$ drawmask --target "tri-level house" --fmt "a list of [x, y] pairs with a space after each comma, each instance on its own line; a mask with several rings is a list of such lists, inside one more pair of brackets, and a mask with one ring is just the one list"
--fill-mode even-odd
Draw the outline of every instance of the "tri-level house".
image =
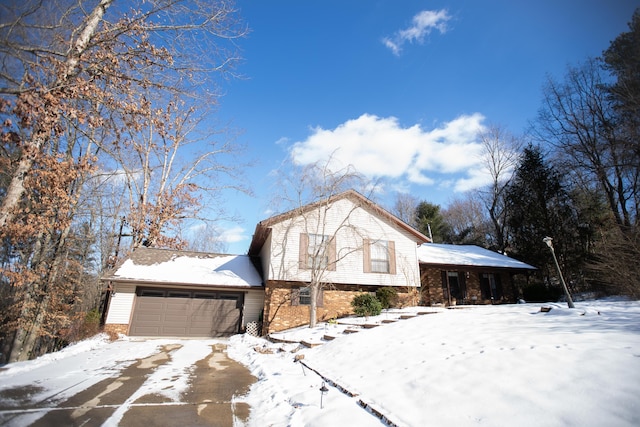
[[269, 218], [257, 224], [247, 255], [225, 255], [145, 248], [136, 249], [126, 261], [102, 279], [108, 284], [109, 295], [105, 318], [105, 330], [131, 335], [150, 336], [220, 336], [241, 332], [260, 323], [263, 335], [310, 323], [311, 307], [315, 304], [315, 318], [320, 321], [351, 315], [353, 297], [362, 292], [373, 292], [382, 287], [394, 287], [405, 304], [477, 304], [497, 302], [513, 302], [515, 294], [510, 288], [512, 275], [535, 268], [502, 255], [479, 248], [432, 244], [427, 237], [357, 192], [350, 190]]
[[351, 301], [356, 294], [388, 286], [396, 287], [401, 294], [407, 294], [418, 289], [420, 285], [417, 248], [430, 240], [425, 236], [355, 191], [348, 191], [330, 198], [272, 217], [257, 224], [248, 254], [259, 259], [261, 272], [265, 287], [265, 299], [263, 321], [267, 331], [277, 331], [309, 323], [312, 288], [318, 282], [317, 305], [317, 319], [324, 320], [344, 316], [352, 312]]

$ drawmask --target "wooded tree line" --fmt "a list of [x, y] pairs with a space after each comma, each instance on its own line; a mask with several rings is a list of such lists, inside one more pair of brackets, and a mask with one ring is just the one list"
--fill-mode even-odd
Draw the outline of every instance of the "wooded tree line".
[[240, 149], [227, 131], [210, 127], [212, 109], [217, 104], [224, 79], [232, 76], [238, 57], [235, 40], [247, 32], [228, 1], [170, 0], [131, 1], [103, 0], [64, 0], [55, 2], [28, 0], [0, 4], [0, 240], [0, 363], [36, 357], [78, 337], [83, 328], [97, 325], [101, 296], [98, 275], [121, 255], [142, 244], [178, 248], [185, 247], [184, 221], [222, 218], [216, 200], [228, 187], [244, 191], [236, 177], [242, 166], [235, 157]]
[[562, 81], [549, 78], [543, 90], [544, 96], [538, 116], [525, 136], [515, 137], [501, 127], [494, 126], [479, 135], [484, 148], [483, 161], [492, 183], [482, 190], [453, 201], [447, 209], [407, 196], [397, 199], [394, 211], [425, 234], [432, 233], [435, 243], [474, 244], [513, 256], [540, 269], [537, 277], [529, 283], [524, 296], [536, 299], [550, 297], [560, 292], [557, 275], [549, 249], [543, 242], [544, 236], [552, 237], [563, 273], [574, 291], [596, 291], [640, 297], [640, 231], [638, 227], [638, 209], [640, 202], [640, 11], [636, 10], [629, 24], [629, 31], [619, 35], [601, 56], [569, 68]]

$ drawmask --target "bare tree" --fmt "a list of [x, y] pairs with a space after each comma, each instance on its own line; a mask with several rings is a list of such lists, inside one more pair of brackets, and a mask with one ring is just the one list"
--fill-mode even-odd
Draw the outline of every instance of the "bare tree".
[[522, 146], [522, 141], [500, 126], [492, 126], [478, 135], [483, 147], [482, 161], [486, 170], [490, 174], [491, 182], [487, 188], [481, 193], [483, 201], [492, 225], [490, 248], [504, 254], [508, 241], [506, 222], [506, 214], [505, 193], [514, 170], [517, 164]]
[[[367, 188], [367, 181], [350, 166], [339, 170], [331, 170], [331, 160], [324, 162], [318, 162], [302, 167], [294, 167], [292, 174], [288, 169], [279, 185], [282, 191], [278, 198], [278, 204], [294, 208], [285, 214], [284, 235], [288, 237], [282, 240], [276, 254], [281, 260], [276, 274], [279, 279], [287, 278], [290, 269], [296, 267], [286, 264], [285, 254], [290, 250], [286, 244], [292, 240], [288, 236], [296, 229], [303, 229], [301, 247], [306, 247], [307, 251], [303, 252], [298, 264], [309, 274], [310, 310], [309, 326], [314, 328], [317, 323], [318, 296], [322, 290], [331, 286], [331, 282], [327, 278], [329, 272], [335, 270], [337, 263], [352, 253], [362, 249], [362, 244], [353, 246], [336, 247], [336, 236], [341, 234], [351, 236], [347, 241], [363, 241], [364, 236], [359, 225], [352, 222], [352, 214], [360, 206], [356, 203], [346, 212], [339, 212], [339, 222], [335, 224], [336, 196], [351, 188], [362, 189]], [[272, 220], [279, 221], [281, 217], [275, 216]]]
[[192, 233], [190, 237], [185, 238], [187, 245], [187, 249], [191, 251], [218, 253], [225, 253], [227, 250], [226, 242], [221, 239], [220, 230], [214, 227], [213, 225], [204, 223], [206, 224], [200, 224], [196, 228], [196, 232]]
[[[195, 171], [204, 172], [204, 163], [220, 154], [214, 151], [193, 161], [202, 167], [186, 168], [182, 179], [175, 180], [175, 150], [168, 140], [182, 145], [190, 135], [182, 125], [191, 125], [192, 121], [180, 119], [198, 102], [215, 106], [218, 98], [218, 77], [227, 75], [236, 59], [234, 40], [244, 34], [245, 29], [238, 25], [229, 3], [192, 0], [154, 0], [124, 5], [108, 0], [95, 1], [87, 11], [87, 2], [76, 0], [52, 2], [26, 0], [0, 5], [0, 112], [3, 170], [0, 212], [0, 234], [8, 252], [22, 251], [2, 267], [3, 277], [19, 290], [12, 295], [12, 308], [1, 324], [3, 345], [12, 340], [11, 362], [33, 356], [38, 337], [45, 335], [55, 336], [64, 323], [51, 321], [54, 305], [61, 301], [69, 280], [63, 268], [69, 257], [69, 242], [74, 228], [86, 218], [80, 204], [89, 179], [95, 176], [98, 164], [109, 165], [114, 170], [124, 170], [124, 166], [115, 166], [113, 153], [128, 151], [144, 159], [143, 141], [148, 142], [149, 153], [160, 155], [159, 140], [164, 139], [164, 163], [147, 163], [153, 168], [158, 164], [169, 165], [163, 188], [156, 192], [159, 201], [142, 200], [141, 210], [152, 222], [144, 238], [159, 240], [166, 224], [178, 219], [205, 186], [197, 180]], [[228, 172], [223, 166], [207, 176]]]
[[[100, 23], [113, 0], [102, 0], [77, 28], [79, 36], [70, 43], [70, 48], [66, 53], [58, 52], [63, 59], [59, 64], [60, 69], [47, 87], [46, 82], [33, 82], [33, 77], [23, 77], [24, 81], [19, 81], [16, 76], [3, 71], [4, 84], [1, 92], [18, 95], [18, 101], [28, 105], [20, 106], [26, 108], [40, 107], [37, 113], [41, 118], [33, 128], [30, 136], [22, 142], [20, 154], [0, 207], [0, 230], [14, 217], [16, 208], [25, 190], [24, 180], [34, 164], [34, 155], [38, 153], [45, 142], [55, 133], [57, 124], [60, 119], [59, 105], [55, 98], [63, 94], [60, 88], [64, 88], [77, 73], [81, 58], [90, 46], [90, 42], [97, 31]], [[6, 30], [13, 25], [20, 26], [30, 14], [38, 12], [39, 5], [31, 5], [20, 14], [15, 13], [15, 22], [5, 22], [3, 26], [4, 37], [2, 41], [6, 51], [18, 53], [12, 62], [12, 66], [28, 57], [34, 60], [40, 56], [39, 47], [33, 46], [18, 47], [21, 37], [14, 41], [11, 31]], [[20, 67], [26, 74], [32, 66], [31, 62], [24, 62]], [[27, 98], [29, 90], [25, 88], [25, 84], [33, 83], [32, 91], [35, 96]], [[24, 122], [27, 115], [36, 115], [34, 110], [22, 113]], [[38, 97], [41, 92], [44, 96]]]
[[391, 211], [399, 218], [412, 227], [417, 229], [416, 211], [420, 201], [415, 197], [408, 193], [397, 193], [393, 208]]
[[[638, 208], [640, 204], [640, 154], [636, 137], [638, 118], [632, 97], [622, 105], [617, 89], [628, 88], [632, 94], [631, 86], [637, 83], [637, 69], [630, 65], [629, 74], [622, 72], [612, 90], [611, 81], [604, 71], [604, 65], [599, 59], [591, 59], [578, 66], [569, 68], [563, 81], [549, 80], [544, 89], [544, 99], [535, 128], [536, 136], [553, 148], [556, 163], [573, 186], [573, 196], [583, 208], [580, 213], [580, 231], [588, 235], [590, 260], [587, 264], [594, 276], [589, 278], [600, 287], [604, 286], [613, 292], [620, 292], [639, 295], [640, 280], [627, 281], [639, 276], [637, 264], [626, 260], [638, 257]], [[620, 64], [634, 64], [633, 59], [625, 60]], [[628, 53], [637, 51], [633, 42]], [[588, 209], [593, 206], [599, 209]]]
[[467, 193], [464, 197], [453, 200], [442, 213], [445, 221], [449, 227], [449, 233], [448, 240], [455, 244], [471, 244], [483, 247], [489, 246], [488, 241], [488, 237], [491, 231], [491, 227], [489, 219], [485, 213], [484, 203], [476, 193]]
[[[240, 160], [241, 147], [231, 140], [217, 138], [225, 137], [207, 130], [204, 115], [191, 107], [185, 111], [178, 100], [168, 104], [162, 109], [154, 109], [150, 102], [144, 112], [146, 116], [144, 130], [128, 129], [128, 137], [133, 143], [114, 146], [110, 153], [123, 176], [128, 200], [128, 207], [124, 215], [131, 249], [142, 245], [180, 248], [186, 244], [179, 233], [180, 225], [187, 220], [198, 219], [206, 223], [209, 218], [222, 219], [225, 215], [221, 198], [224, 191], [231, 190], [250, 194], [250, 190], [243, 185], [241, 173], [249, 164]], [[204, 207], [206, 215], [200, 215]]]
[[624, 235], [626, 228], [638, 226], [637, 210], [640, 205], [640, 196], [637, 142], [630, 144], [626, 138], [624, 126], [620, 125], [605, 88], [606, 79], [603, 75], [600, 61], [592, 59], [579, 66], [569, 68], [564, 82], [557, 82], [549, 79], [544, 91], [544, 102], [537, 121], [536, 132], [540, 139], [554, 147], [563, 170], [570, 172], [575, 184], [586, 191], [590, 191], [596, 186], [605, 197], [610, 211]]

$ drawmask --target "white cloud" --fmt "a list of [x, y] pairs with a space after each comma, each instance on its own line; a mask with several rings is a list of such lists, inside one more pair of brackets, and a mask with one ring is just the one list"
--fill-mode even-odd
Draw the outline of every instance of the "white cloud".
[[383, 44], [391, 50], [396, 55], [400, 54], [403, 45], [407, 42], [411, 43], [415, 42], [419, 43], [423, 43], [425, 37], [431, 33], [434, 29], [439, 31], [442, 34], [448, 30], [447, 23], [451, 18], [446, 9], [434, 11], [426, 10], [420, 12], [413, 17], [411, 26], [405, 29], [400, 30], [390, 37], [386, 37], [382, 39]]
[[287, 137], [281, 137], [274, 143], [277, 145], [284, 145], [288, 144], [289, 140]]
[[243, 228], [239, 226], [221, 230], [219, 238], [221, 242], [230, 243], [235, 243], [243, 241], [248, 239], [248, 237], [245, 233], [246, 230]]
[[455, 181], [454, 186], [454, 191], [459, 192], [464, 192], [476, 189], [487, 185], [491, 183], [491, 177], [489, 173], [486, 169], [478, 168], [475, 168], [468, 170], [466, 176], [460, 178]]
[[310, 136], [306, 140], [294, 143], [290, 153], [295, 164], [305, 165], [320, 161], [332, 160], [334, 169], [339, 169], [351, 164], [359, 172], [372, 179], [385, 178], [394, 181], [394, 185], [418, 184], [425, 187], [437, 184], [436, 177], [440, 180], [454, 180], [453, 189], [473, 188], [474, 183], [485, 183], [486, 178], [476, 172], [482, 169], [480, 165], [480, 155], [483, 147], [477, 140], [477, 134], [484, 129], [484, 116], [478, 113], [470, 115], [463, 115], [432, 130], [423, 130], [419, 124], [403, 128], [395, 117], [383, 118], [365, 113], [356, 119], [349, 120], [339, 125], [334, 129], [313, 128]]

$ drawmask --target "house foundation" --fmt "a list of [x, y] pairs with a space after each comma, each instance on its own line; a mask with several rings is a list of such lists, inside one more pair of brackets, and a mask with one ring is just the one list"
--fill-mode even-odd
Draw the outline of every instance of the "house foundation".
[[[299, 304], [299, 301], [295, 301], [296, 293], [300, 288], [300, 282], [285, 282], [271, 281], [266, 287], [263, 334], [268, 334], [309, 324], [310, 312], [310, 304]], [[338, 285], [323, 289], [319, 297], [316, 312], [316, 318], [319, 323], [348, 316], [354, 313], [351, 304], [354, 297], [363, 292], [374, 292], [382, 286]], [[408, 301], [413, 296], [417, 301], [415, 288], [397, 287], [399, 301]]]

